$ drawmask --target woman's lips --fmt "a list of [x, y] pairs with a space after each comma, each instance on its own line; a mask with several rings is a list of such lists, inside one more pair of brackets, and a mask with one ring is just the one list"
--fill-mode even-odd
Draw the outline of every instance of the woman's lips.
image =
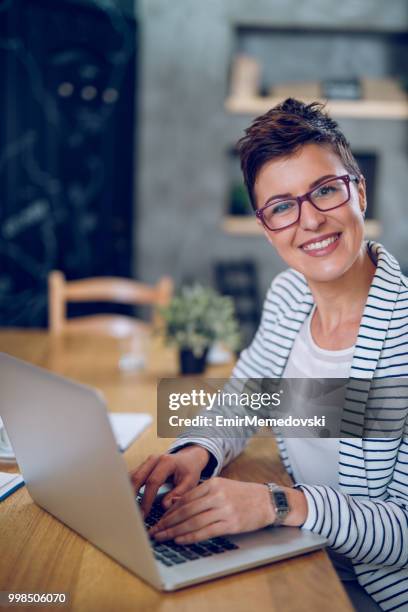
[[[311, 256], [316, 257], [324, 256], [331, 253], [338, 247], [341, 233], [335, 233], [328, 237], [324, 240], [312, 242], [309, 241], [308, 243], [300, 247], [302, 251], [306, 254]], [[322, 246], [319, 246], [319, 242]]]

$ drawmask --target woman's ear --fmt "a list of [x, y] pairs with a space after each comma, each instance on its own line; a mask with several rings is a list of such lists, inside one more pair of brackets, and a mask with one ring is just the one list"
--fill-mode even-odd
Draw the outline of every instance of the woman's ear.
[[362, 215], [365, 217], [366, 207], [367, 209], [366, 187], [366, 183], [364, 175], [360, 175], [357, 187], [359, 198], [359, 204]]

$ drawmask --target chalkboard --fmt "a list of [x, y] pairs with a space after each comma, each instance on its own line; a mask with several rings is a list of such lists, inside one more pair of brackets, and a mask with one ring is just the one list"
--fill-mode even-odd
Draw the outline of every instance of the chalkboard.
[[138, 31], [135, 19], [122, 14], [114, 2], [107, 0], [91, 1], [88, 6], [62, 0], [0, 0], [0, 70], [3, 85], [0, 100], [0, 326], [43, 326], [47, 324], [47, 276], [51, 269], [62, 269], [69, 279], [98, 275], [130, 276], [132, 263], [135, 103]]

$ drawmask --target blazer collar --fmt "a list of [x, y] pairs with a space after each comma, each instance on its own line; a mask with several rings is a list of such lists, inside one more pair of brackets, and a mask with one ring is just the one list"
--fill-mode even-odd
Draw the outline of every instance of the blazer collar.
[[[351, 377], [371, 379], [374, 375], [384, 342], [387, 336], [395, 305], [398, 300], [402, 282], [400, 266], [394, 257], [386, 251], [381, 244], [370, 241], [367, 246], [369, 256], [376, 265], [376, 270], [370, 288], [360, 325], [352, 364]], [[370, 349], [370, 359], [367, 361], [367, 349]], [[379, 318], [378, 314], [378, 307], [383, 309]]]
[[[386, 251], [379, 243], [369, 242], [367, 246], [370, 257], [376, 265], [376, 270], [372, 281], [361, 321], [352, 362], [343, 417], [342, 432], [352, 437], [361, 438], [363, 434], [364, 416], [372, 379], [374, 378], [385, 340], [387, 336], [395, 305], [398, 299], [402, 283], [400, 266], [393, 256]], [[354, 401], [358, 398], [358, 402]]]

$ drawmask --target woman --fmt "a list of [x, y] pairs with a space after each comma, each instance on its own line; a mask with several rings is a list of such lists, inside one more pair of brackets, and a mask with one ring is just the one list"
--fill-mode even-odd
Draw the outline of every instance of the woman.
[[[261, 324], [251, 346], [242, 353], [234, 370], [233, 377], [343, 377], [369, 380], [408, 376], [408, 282], [395, 259], [380, 245], [363, 241], [366, 204], [365, 182], [344, 136], [318, 103], [306, 105], [290, 98], [255, 120], [239, 143], [242, 169], [250, 198], [268, 241], [290, 267], [273, 281], [265, 302]], [[183, 439], [174, 444], [169, 455], [149, 457], [132, 476], [136, 489], [146, 482], [143, 510], [147, 513], [159, 486], [171, 475], [176, 486], [164, 500], [169, 510], [151, 532], [157, 540], [175, 538], [178, 543], [190, 543], [210, 537], [258, 529], [273, 523], [303, 527], [327, 537], [335, 565], [358, 609], [408, 610], [408, 429], [402, 437], [278, 441], [283, 463], [295, 482], [294, 487], [281, 487], [290, 510], [278, 513], [268, 486], [213, 477], [198, 485], [201, 476], [214, 476], [243, 449], [246, 439]], [[354, 406], [364, 414], [368, 391], [363, 390]], [[400, 416], [406, 427], [407, 411], [405, 403]]]

